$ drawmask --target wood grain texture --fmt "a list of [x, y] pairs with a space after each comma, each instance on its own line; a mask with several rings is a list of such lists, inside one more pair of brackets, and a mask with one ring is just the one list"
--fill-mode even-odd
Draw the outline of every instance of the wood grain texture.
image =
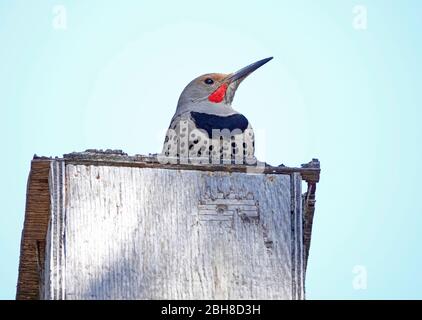
[[[40, 157], [34, 156], [29, 174], [24, 228], [22, 234], [18, 281], [16, 299], [73, 299], [80, 298], [93, 299], [97, 297], [112, 298], [158, 298], [160, 294], [148, 293], [154, 286], [144, 282], [167, 286], [174, 281], [182, 288], [192, 288], [189, 292], [167, 295], [173, 297], [194, 297], [193, 293], [209, 294], [213, 297], [250, 297], [252, 292], [261, 294], [262, 289], [251, 287], [260, 284], [266, 286], [269, 280], [278, 282], [272, 270], [282, 260], [266, 257], [257, 262], [253, 259], [248, 262], [259, 264], [246, 265], [248, 255], [262, 254], [262, 240], [267, 251], [271, 253], [275, 250], [288, 261], [288, 267], [283, 267], [283, 276], [288, 278], [274, 297], [304, 299], [304, 281], [311, 238], [312, 225], [315, 208], [315, 192], [320, 173], [320, 162], [316, 159], [298, 167], [270, 166], [266, 164], [260, 167], [235, 165], [160, 164], [155, 155], [145, 156], [141, 155], [129, 156], [120, 150], [88, 150], [66, 155], [62, 158]], [[275, 237], [268, 236], [268, 214], [262, 211], [264, 198], [257, 197], [256, 189], [263, 185], [247, 177], [253, 174], [271, 181], [288, 178], [289, 195], [280, 187], [271, 187], [270, 183], [265, 192], [274, 192], [274, 196], [290, 197], [290, 231], [283, 212], [283, 228], [275, 225], [273, 232], [289, 233], [289, 237], [283, 236]], [[81, 193], [87, 191], [86, 200], [92, 204], [76, 204], [82, 207], [77, 210], [69, 198], [71, 184], [79, 181], [70, 179], [67, 167], [100, 169], [106, 173], [103, 187], [95, 195], [90, 192], [99, 186], [96, 181], [101, 179], [101, 175], [87, 174], [83, 176], [87, 181], [74, 189]], [[169, 248], [174, 241], [169, 231], [183, 237], [187, 231], [197, 234], [190, 239], [197, 240], [195, 249], [186, 247], [190, 255], [174, 252], [171, 261], [161, 259], [163, 255], [150, 253], [150, 249], [144, 250], [145, 244], [160, 251], [163, 243]], [[187, 215], [186, 199], [197, 202], [187, 192], [191, 188], [189, 179], [183, 179], [160, 188], [151, 181], [151, 177], [137, 174], [138, 170], [157, 171], [156, 180], [175, 181], [186, 173], [194, 174], [197, 186], [202, 183], [204, 190], [196, 204], [191, 204], [191, 214]], [[122, 187], [126, 200], [141, 201], [134, 204], [114, 201], [115, 211], [140, 225], [121, 226], [129, 223], [114, 217], [115, 226], [108, 221], [113, 217], [113, 205], [104, 204], [114, 199]], [[169, 266], [173, 260], [180, 266], [186, 257], [190, 258], [204, 248], [212, 253], [208, 258], [198, 255], [182, 275], [171, 278], [172, 270], [177, 274], [178, 268]], [[91, 243], [90, 250], [100, 249], [102, 259], [90, 257], [98, 253], [84, 249], [78, 232], [87, 228], [82, 224], [86, 219], [88, 227], [95, 231], [92, 238], [86, 235], [85, 244]], [[155, 224], [165, 222], [180, 222], [183, 217], [191, 219], [192, 225], [157, 228]], [[119, 170], [132, 171], [137, 183], [147, 183], [142, 187], [131, 183], [126, 186], [125, 174], [120, 174]], [[240, 192], [233, 186], [240, 185], [235, 175], [242, 176], [243, 183], [250, 184], [253, 192]], [[173, 210], [165, 211], [159, 206], [150, 206], [151, 201], [168, 201]], [[92, 289], [79, 290], [79, 296], [68, 288], [78, 279], [83, 283], [78, 288], [88, 287]], [[102, 208], [109, 210], [105, 218], [101, 216], [83, 217], [90, 214], [92, 206], [94, 214]], [[79, 211], [80, 219], [68, 223], [69, 214], [74, 210]], [[272, 275], [250, 275], [250, 269], [255, 273], [263, 268], [270, 270]], [[69, 228], [73, 222], [74, 244], [68, 242]], [[307, 181], [307, 192], [300, 196], [301, 180]], [[114, 176], [119, 176], [121, 187], [111, 187]], [[125, 236], [128, 244], [113, 248], [112, 240], [120, 244]], [[248, 239], [254, 243], [250, 246], [239, 246], [239, 241]], [[290, 252], [287, 257], [279, 244], [281, 239]], [[67, 249], [81, 247], [80, 255], [74, 250], [69, 258]], [[103, 264], [86, 266], [93, 259], [102, 260]], [[160, 171], [178, 172], [178, 175], [162, 176]], [[152, 195], [157, 192], [172, 192], [174, 196]], [[160, 263], [148, 266], [150, 256]], [[231, 284], [234, 280], [235, 285], [252, 288], [241, 290]], [[151, 210], [155, 210], [155, 215], [166, 214], [160, 219], [151, 214]], [[138, 286], [127, 290], [122, 287], [124, 283], [128, 286]], [[132, 235], [124, 234], [128, 229], [133, 231]], [[175, 238], [176, 245], [180, 245], [181, 241]], [[93, 239], [100, 244], [92, 246]], [[150, 222], [144, 221], [143, 217], [149, 217]], [[129, 208], [137, 212], [126, 213]], [[149, 190], [148, 182], [155, 188]], [[154, 238], [160, 244], [153, 245]], [[204, 263], [214, 262], [210, 267]], [[237, 257], [238, 252], [242, 252], [243, 256]], [[105, 293], [107, 287], [112, 293]], [[140, 197], [139, 193], [148, 195]], [[291, 282], [290, 288], [285, 284]], [[236, 266], [237, 260], [241, 269]]]
[[65, 299], [65, 276], [64, 272], [66, 264], [65, 248], [66, 242], [65, 226], [66, 220], [66, 195], [65, 190], [66, 186], [65, 181], [65, 162], [62, 160], [51, 161], [49, 182], [50, 196], [50, 220], [46, 240], [46, 247], [45, 270], [44, 274], [42, 274], [43, 284], [41, 295], [42, 299], [49, 299], [60, 300]]
[[92, 164], [110, 166], [121, 166], [147, 168], [157, 168], [181, 170], [192, 170], [212, 172], [216, 171], [231, 172], [259, 173], [272, 174], [283, 174], [300, 173], [303, 180], [312, 183], [318, 183], [320, 176], [320, 164], [318, 160], [314, 159], [310, 162], [302, 165], [300, 168], [294, 167], [287, 167], [283, 165], [277, 166], [272, 166], [263, 162], [259, 162], [254, 165], [232, 164], [203, 164], [185, 163], [179, 159], [175, 158], [165, 163], [161, 163], [156, 155], [145, 156], [143, 155], [130, 156], [120, 151], [115, 153], [111, 150], [104, 152], [96, 150], [88, 150], [85, 152], [78, 152], [64, 155], [64, 159], [71, 163], [88, 165]]
[[49, 219], [50, 198], [49, 189], [49, 183], [50, 161], [36, 161], [31, 163], [31, 171], [28, 178], [24, 228], [22, 233], [20, 254], [19, 271], [16, 298], [20, 300], [38, 299], [40, 290], [42, 290], [40, 278], [43, 272], [45, 255], [44, 251], [45, 247], [45, 240]]
[[55, 169], [53, 180], [60, 182], [66, 188], [53, 187], [51, 222], [47, 236], [49, 245], [45, 280], [46, 290], [45, 298], [56, 299], [302, 299], [304, 270], [302, 233], [301, 178], [299, 174], [256, 174], [165, 169], [73, 164], [67, 163], [64, 174], [61, 167]]

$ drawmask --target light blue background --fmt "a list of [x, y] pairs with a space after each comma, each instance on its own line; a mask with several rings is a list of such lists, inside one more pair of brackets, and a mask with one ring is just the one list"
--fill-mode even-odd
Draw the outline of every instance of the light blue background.
[[[65, 153], [93, 148], [119, 148], [131, 154], [158, 152], [181, 90], [194, 77], [206, 72], [230, 72], [256, 60], [269, 56], [276, 57], [241, 84], [233, 105], [248, 117], [258, 134], [260, 158], [272, 164], [300, 165], [314, 157], [321, 160], [322, 175], [317, 191], [317, 205], [306, 285], [308, 299], [422, 298], [420, 233], [422, 228], [421, 169], [422, 1], [367, 0], [358, 2], [345, 0], [295, 1], [58, 1], [1, 0], [0, 5], [0, 132], [2, 153], [0, 159], [0, 298], [14, 299], [18, 265], [20, 238], [24, 215], [26, 184], [32, 155], [59, 156]], [[358, 31], [353, 28], [353, 6], [364, 4], [368, 11], [368, 30]], [[67, 30], [53, 29], [53, 6], [63, 4], [67, 11]], [[367, 290], [355, 290], [352, 285], [355, 265], [363, 265], [367, 271]]]

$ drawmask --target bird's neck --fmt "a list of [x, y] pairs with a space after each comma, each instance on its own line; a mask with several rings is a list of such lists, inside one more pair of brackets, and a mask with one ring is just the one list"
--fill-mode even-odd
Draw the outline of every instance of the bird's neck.
[[207, 100], [206, 101], [194, 102], [185, 102], [179, 101], [176, 112], [175, 117], [185, 113], [192, 112], [196, 112], [215, 115], [222, 116], [227, 116], [239, 113], [233, 109], [229, 104], [222, 102], [218, 103], [211, 102]]

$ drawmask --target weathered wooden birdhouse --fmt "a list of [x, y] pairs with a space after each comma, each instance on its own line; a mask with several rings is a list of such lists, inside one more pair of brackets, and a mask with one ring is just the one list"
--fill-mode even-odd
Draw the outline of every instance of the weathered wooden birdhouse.
[[[81, 153], [73, 153], [60, 158], [33, 157], [28, 183], [25, 221], [22, 235], [17, 298], [22, 299], [304, 299], [304, 281], [310, 243], [315, 200], [315, 192], [320, 172], [319, 162], [315, 160], [299, 168], [263, 166], [225, 165], [160, 164], [155, 156], [131, 156], [115, 151], [89, 151]], [[302, 193], [302, 181], [307, 181], [307, 191]]]

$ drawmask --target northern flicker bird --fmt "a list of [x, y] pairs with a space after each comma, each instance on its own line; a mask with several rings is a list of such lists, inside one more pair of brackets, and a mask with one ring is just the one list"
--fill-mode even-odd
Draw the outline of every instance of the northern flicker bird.
[[236, 90], [241, 82], [254, 71], [272, 59], [271, 57], [256, 62], [230, 74], [212, 73], [200, 76], [191, 81], [182, 92], [178, 101], [178, 105], [167, 132], [161, 156], [174, 159], [186, 159], [204, 162], [221, 163], [252, 163], [256, 160], [254, 156], [255, 143], [253, 129], [245, 116], [233, 109], [232, 103]]

